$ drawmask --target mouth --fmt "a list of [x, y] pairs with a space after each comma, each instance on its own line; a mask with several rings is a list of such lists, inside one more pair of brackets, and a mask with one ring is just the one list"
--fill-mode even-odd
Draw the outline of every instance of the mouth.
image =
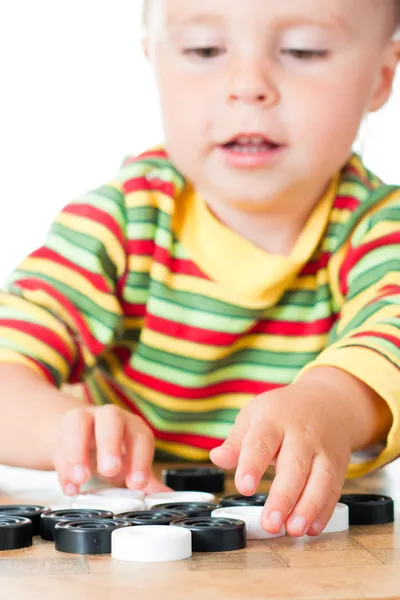
[[248, 155], [270, 152], [282, 146], [261, 134], [239, 134], [229, 140], [221, 145], [222, 148], [239, 154]]

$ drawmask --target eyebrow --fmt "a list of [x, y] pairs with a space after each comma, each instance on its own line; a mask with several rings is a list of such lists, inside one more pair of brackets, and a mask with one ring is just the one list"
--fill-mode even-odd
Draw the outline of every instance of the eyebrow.
[[[338, 27], [348, 33], [353, 33], [353, 28], [345, 18], [339, 15], [331, 15], [331, 21], [327, 20], [321, 20], [312, 16], [308, 17], [301, 15], [292, 15], [288, 16], [277, 17], [274, 19], [275, 27], [288, 27], [312, 25], [322, 27], [326, 29], [333, 29]], [[175, 11], [167, 14], [166, 22], [168, 27], [184, 26], [196, 24], [205, 25], [220, 25], [226, 23], [226, 17], [213, 13], [197, 13], [193, 15], [184, 15], [179, 11]]]
[[171, 27], [185, 25], [197, 24], [216, 25], [220, 25], [225, 22], [226, 18], [221, 15], [210, 13], [197, 13], [193, 15], [182, 15], [180, 12], [176, 11], [168, 14], [166, 20], [167, 26]]
[[339, 28], [348, 33], [353, 33], [354, 29], [348, 21], [343, 17], [339, 15], [330, 15], [330, 20], [322, 20], [312, 16], [308, 17], [301, 15], [292, 15], [294, 16], [283, 17], [277, 20], [277, 21], [281, 27], [297, 26], [299, 25], [303, 26], [312, 25], [321, 27], [327, 29], [332, 29]]

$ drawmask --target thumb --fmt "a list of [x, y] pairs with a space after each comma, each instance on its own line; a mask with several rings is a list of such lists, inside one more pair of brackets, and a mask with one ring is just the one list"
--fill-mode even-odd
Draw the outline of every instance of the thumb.
[[245, 435], [245, 431], [241, 430], [235, 425], [231, 431], [227, 439], [223, 443], [223, 444], [210, 451], [210, 460], [217, 466], [224, 469], [232, 469], [237, 467], [241, 449], [243, 439]]

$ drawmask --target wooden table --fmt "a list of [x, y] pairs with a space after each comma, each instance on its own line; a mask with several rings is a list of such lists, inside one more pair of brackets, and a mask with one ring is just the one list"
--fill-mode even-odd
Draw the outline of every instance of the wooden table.
[[[234, 600], [239, 599], [256, 600], [292, 598], [306, 600], [320, 598], [325, 600], [382, 599], [400, 599], [400, 530], [398, 524], [367, 527], [352, 527], [349, 533], [324, 535], [316, 539], [296, 540], [288, 537], [267, 541], [249, 541], [245, 550], [230, 553], [208, 554], [195, 554], [185, 561], [157, 564], [133, 564], [116, 561], [109, 556], [85, 556], [62, 554], [55, 551], [54, 544], [36, 538], [32, 548], [10, 552], [0, 552], [0, 598], [6, 600], [117, 600], [124, 598], [143, 600]], [[394, 463], [381, 472], [346, 484], [346, 491], [373, 492], [386, 493], [394, 497], [400, 507], [400, 463]], [[0, 496], [0, 503], [18, 502], [22, 499]], [[232, 476], [228, 476], [226, 493], [234, 492]], [[271, 482], [265, 480], [258, 491], [267, 490]], [[22, 502], [28, 502], [25, 494]], [[159, 470], [166, 465], [158, 465]], [[34, 496], [29, 500], [35, 502]]]

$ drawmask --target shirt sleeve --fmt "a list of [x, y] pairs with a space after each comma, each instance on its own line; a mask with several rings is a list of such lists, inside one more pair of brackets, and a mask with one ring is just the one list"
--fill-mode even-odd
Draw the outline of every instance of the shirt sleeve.
[[337, 293], [344, 301], [328, 347], [300, 373], [299, 378], [307, 371], [317, 366], [328, 366], [342, 369], [365, 383], [387, 402], [393, 416], [393, 423], [387, 439], [376, 453], [365, 454], [364, 459], [354, 456], [348, 469], [348, 477], [357, 477], [368, 473], [396, 459], [400, 454], [400, 190], [396, 189], [361, 220], [348, 241], [334, 258], [335, 265]]
[[119, 298], [126, 271], [126, 222], [125, 199], [118, 181], [112, 181], [105, 185], [85, 193], [69, 203], [58, 215], [50, 227], [43, 246], [28, 256], [11, 275], [0, 294], [0, 362], [25, 364], [59, 387], [65, 383], [75, 383], [84, 379], [86, 374], [95, 366], [99, 357], [117, 336], [121, 326], [123, 313]]

